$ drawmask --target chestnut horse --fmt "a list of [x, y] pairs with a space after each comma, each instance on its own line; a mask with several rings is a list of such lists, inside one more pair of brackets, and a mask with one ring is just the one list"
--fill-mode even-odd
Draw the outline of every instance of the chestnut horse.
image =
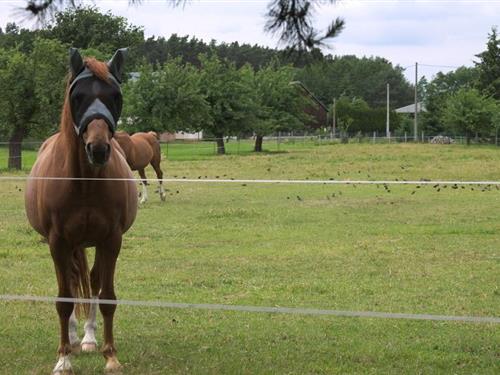
[[[136, 184], [130, 180], [133, 176], [120, 147], [113, 137], [122, 106], [122, 97], [120, 87], [125, 50], [118, 50], [107, 64], [89, 57], [83, 61], [77, 49], [70, 49], [70, 71], [61, 118], [60, 131], [45, 141], [41, 148], [28, 180], [25, 196], [26, 213], [32, 227], [47, 240], [55, 268], [58, 286], [58, 297], [73, 297], [115, 299], [114, 284], [115, 266], [122, 242], [122, 236], [133, 224], [137, 210], [137, 193]], [[81, 345], [77, 335], [77, 324], [73, 302], [56, 302], [60, 325], [60, 342], [58, 352], [59, 356], [53, 374], [72, 373], [70, 358], [71, 350], [96, 351], [96, 304], [86, 305], [85, 310], [87, 319], [84, 327], [85, 333]], [[113, 317], [117, 305], [103, 304], [98, 306], [103, 316], [104, 326], [104, 342], [102, 353], [106, 360], [106, 371], [117, 371], [121, 366], [117, 359], [113, 336]], [[96, 247], [95, 261], [89, 274], [85, 251], [86, 247]], [[105, 180], [111, 178], [119, 180]]]
[[[150, 164], [154, 169], [159, 180], [163, 179], [163, 173], [160, 167], [161, 155], [159, 140], [157, 133], [152, 131], [147, 133], [141, 132], [136, 133], [131, 136], [125, 132], [121, 131], [115, 133], [115, 138], [123, 150], [126, 156], [127, 162], [132, 170], [137, 170], [142, 180], [143, 186], [140, 203], [144, 203], [148, 200], [147, 187], [148, 184], [144, 169]], [[163, 186], [162, 181], [159, 181], [159, 192], [161, 200], [164, 201], [166, 196]]]

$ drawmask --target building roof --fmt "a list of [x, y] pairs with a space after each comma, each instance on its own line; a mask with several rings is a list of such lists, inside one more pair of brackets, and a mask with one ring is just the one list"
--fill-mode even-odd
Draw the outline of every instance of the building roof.
[[[414, 114], [415, 112], [415, 104], [412, 104], [399, 108], [396, 109], [395, 112], [400, 113], [409, 113]], [[417, 105], [418, 112], [426, 112], [426, 109], [423, 103], [421, 102], [420, 101]]]

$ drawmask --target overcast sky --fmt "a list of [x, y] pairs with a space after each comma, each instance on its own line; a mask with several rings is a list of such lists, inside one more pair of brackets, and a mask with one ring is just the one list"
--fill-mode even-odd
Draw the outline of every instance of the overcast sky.
[[[316, 14], [316, 26], [321, 29], [325, 28], [334, 17], [345, 18], [346, 27], [339, 37], [330, 42], [331, 48], [323, 52], [338, 55], [354, 54], [358, 56], [381, 56], [402, 67], [412, 66], [406, 70], [407, 79], [414, 80], [414, 63], [447, 66], [473, 65], [474, 55], [484, 50], [491, 27], [500, 24], [500, 0], [342, 0], [333, 5], [329, 4], [321, 5]], [[97, 0], [93, 2], [102, 10], [125, 17], [133, 24], [143, 26], [147, 36], [163, 36], [167, 39], [172, 33], [195, 36], [206, 41], [214, 40], [229, 42], [235, 41], [275, 47], [279, 44], [277, 38], [264, 32], [265, 14], [269, 0], [193, 0], [184, 7], [174, 9], [166, 5], [167, 0], [145, 0], [142, 6], [128, 6], [128, 0]], [[0, 26], [4, 27], [7, 22], [22, 21], [18, 14], [19, 9], [26, 1], [0, 0]], [[419, 75], [424, 74], [429, 78], [439, 70], [448, 71], [452, 68], [423, 66], [419, 66]], [[24, 26], [29, 27], [30, 23], [25, 21]]]

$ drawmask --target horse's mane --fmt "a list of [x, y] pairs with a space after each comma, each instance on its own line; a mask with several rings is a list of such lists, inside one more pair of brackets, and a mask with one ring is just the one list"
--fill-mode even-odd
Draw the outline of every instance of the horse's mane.
[[[69, 88], [73, 78], [70, 72], [66, 79], [66, 83], [65, 98], [61, 116], [60, 129], [61, 133], [65, 134], [69, 131], [74, 135], [73, 125], [73, 121], [71, 113], [69, 98]], [[89, 57], [84, 59], [84, 64], [95, 76], [101, 80], [109, 82], [109, 71], [108, 67], [106, 63], [98, 60], [93, 57]]]

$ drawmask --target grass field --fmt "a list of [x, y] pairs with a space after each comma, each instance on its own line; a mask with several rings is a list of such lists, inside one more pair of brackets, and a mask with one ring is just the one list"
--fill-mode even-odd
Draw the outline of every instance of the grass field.
[[[134, 227], [126, 234], [116, 276], [117, 295], [122, 299], [266, 306], [306, 307], [326, 309], [481, 316], [500, 316], [500, 192], [497, 187], [411, 186], [365, 186], [214, 184], [171, 183], [167, 203], [160, 202], [151, 185], [149, 202], [140, 209]], [[158, 374], [181, 373], [210, 374], [415, 374], [498, 374], [500, 370], [500, 326], [487, 324], [279, 315], [119, 306], [115, 318], [115, 337], [125, 374]], [[279, 152], [217, 156], [187, 150], [189, 145], [169, 149], [169, 159], [162, 162], [166, 177], [190, 178], [397, 179], [500, 180], [500, 148], [428, 145], [283, 145]], [[2, 181], [0, 187], [0, 294], [56, 295], [56, 281], [48, 248], [29, 227], [23, 209], [23, 183]], [[0, 302], [0, 374], [49, 374], [54, 364], [59, 332], [56, 311], [53, 305], [40, 303]], [[99, 354], [75, 356], [72, 363], [77, 374], [101, 374], [105, 363]]]

